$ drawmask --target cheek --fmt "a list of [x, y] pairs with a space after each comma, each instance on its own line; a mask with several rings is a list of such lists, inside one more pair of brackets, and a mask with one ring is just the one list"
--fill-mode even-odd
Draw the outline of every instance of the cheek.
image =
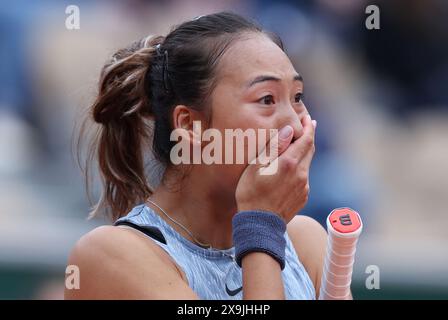
[[[229, 108], [227, 113], [218, 112], [214, 114], [213, 121], [213, 127], [219, 130], [225, 141], [225, 129], [239, 129], [244, 132], [252, 132], [256, 139], [251, 145], [247, 138], [241, 139], [239, 145], [235, 138], [233, 141], [233, 154], [235, 160], [235, 154], [243, 149], [244, 159], [244, 163], [247, 164], [252, 160], [263, 150], [273, 134], [270, 130], [279, 128], [283, 122], [280, 110], [260, 107], [254, 104], [241, 104], [236, 108]], [[223, 142], [223, 152], [226, 152]]]
[[[235, 187], [240, 177], [250, 161], [255, 158], [259, 152], [265, 148], [266, 144], [270, 137], [270, 133], [269, 129], [276, 128], [276, 118], [275, 113], [269, 112], [265, 109], [259, 108], [251, 104], [246, 104], [234, 102], [227, 105], [221, 105], [215, 104], [213, 109], [210, 127], [219, 131], [222, 138], [222, 146], [221, 153], [224, 163], [226, 155], [230, 149], [233, 154], [228, 157], [232, 159], [231, 164], [214, 165], [212, 169], [213, 173], [219, 180], [219, 182], [229, 188]], [[252, 132], [254, 138], [250, 143], [248, 138], [240, 138], [235, 130], [239, 128], [240, 132]], [[235, 137], [230, 139], [226, 134], [226, 129], [230, 129], [233, 133]], [[237, 161], [237, 154], [242, 155], [242, 164]], [[233, 143], [229, 143], [231, 139]]]

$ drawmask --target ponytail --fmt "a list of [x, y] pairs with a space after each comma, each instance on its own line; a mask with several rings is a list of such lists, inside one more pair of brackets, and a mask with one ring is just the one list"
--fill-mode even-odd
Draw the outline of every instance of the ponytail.
[[103, 67], [99, 84], [99, 92], [91, 108], [93, 118], [95, 122], [100, 124], [94, 152], [97, 158], [103, 184], [103, 191], [100, 199], [89, 216], [95, 216], [102, 210], [114, 220], [125, 214], [137, 203], [147, 198], [152, 192], [144, 173], [143, 142], [149, 141], [150, 130], [149, 121], [153, 118], [147, 88], [147, 74], [156, 51], [155, 46], [163, 41], [163, 37], [148, 37], [116, 52], [108, 63]]

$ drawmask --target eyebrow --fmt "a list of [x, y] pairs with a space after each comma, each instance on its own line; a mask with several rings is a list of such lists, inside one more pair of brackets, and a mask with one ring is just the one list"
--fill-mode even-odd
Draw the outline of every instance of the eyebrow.
[[[281, 79], [274, 76], [266, 75], [260, 75], [255, 78], [248, 83], [247, 88], [249, 88], [255, 84], [267, 81], [273, 81], [280, 82], [281, 80]], [[300, 74], [296, 74], [293, 78], [293, 81], [298, 81], [303, 82], [303, 78]]]

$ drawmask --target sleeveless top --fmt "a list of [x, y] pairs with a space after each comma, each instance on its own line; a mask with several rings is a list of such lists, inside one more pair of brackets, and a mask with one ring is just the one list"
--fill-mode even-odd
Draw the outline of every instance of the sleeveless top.
[[[114, 225], [128, 225], [144, 233], [152, 238], [156, 244], [166, 251], [183, 271], [187, 278], [189, 286], [201, 299], [210, 300], [242, 300], [242, 270], [233, 259], [235, 251], [234, 247], [222, 250], [202, 248], [183, 237], [152, 209], [144, 204], [135, 207], [125, 216], [117, 220]], [[282, 276], [286, 300], [309, 299], [315, 299], [315, 288], [310, 278], [299, 259], [287, 232], [285, 232], [286, 246], [285, 267], [282, 271]]]

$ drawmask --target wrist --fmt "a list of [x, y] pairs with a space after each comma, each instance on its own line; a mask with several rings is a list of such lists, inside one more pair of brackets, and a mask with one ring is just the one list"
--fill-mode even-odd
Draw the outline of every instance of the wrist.
[[281, 217], [272, 212], [259, 210], [250, 210], [248, 211], [241, 211], [236, 214], [232, 220], [233, 232], [233, 239], [235, 250], [236, 262], [241, 268], [241, 262], [243, 257], [252, 252], [262, 252], [268, 254], [280, 264], [282, 270], [285, 265], [285, 253], [286, 241], [284, 235], [286, 231], [286, 223]]

